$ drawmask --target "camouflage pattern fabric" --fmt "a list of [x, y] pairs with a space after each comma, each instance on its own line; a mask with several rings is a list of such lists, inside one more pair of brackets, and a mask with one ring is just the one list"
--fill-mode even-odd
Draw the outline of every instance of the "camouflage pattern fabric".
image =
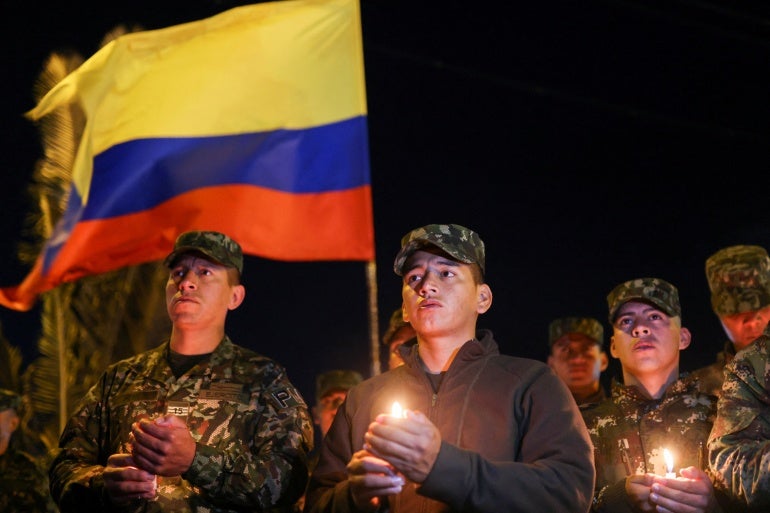
[[640, 278], [627, 281], [617, 286], [608, 294], [607, 299], [609, 310], [609, 323], [614, 323], [616, 311], [625, 303], [633, 300], [651, 303], [671, 317], [681, 316], [681, 309], [678, 291], [674, 285], [660, 278]]
[[587, 336], [595, 341], [600, 345], [603, 345], [604, 333], [603, 327], [599, 321], [593, 318], [581, 317], [564, 317], [552, 321], [549, 325], [549, 347], [553, 346], [554, 342], [566, 334], [571, 333], [580, 333]]
[[402, 276], [404, 263], [415, 251], [429, 245], [435, 246], [442, 250], [458, 261], [468, 264], [477, 263], [481, 269], [483, 275], [485, 271], [485, 247], [483, 242], [475, 232], [465, 227], [455, 224], [431, 224], [411, 231], [401, 238], [401, 248], [394, 261], [394, 270], [397, 275]]
[[745, 245], [737, 245], [721, 249], [707, 259], [705, 265], [705, 271], [711, 293], [711, 302], [713, 311], [719, 316], [731, 315], [760, 309], [770, 305], [770, 259], [765, 249], [759, 246]]
[[223, 233], [210, 231], [191, 231], [180, 234], [177, 238], [173, 250], [166, 258], [164, 262], [167, 267], [172, 267], [179, 257], [188, 253], [200, 253], [213, 261], [225, 266], [236, 268], [242, 275], [243, 267], [243, 256], [241, 247], [238, 243]]
[[718, 407], [716, 420], [708, 443], [709, 461], [717, 476], [717, 486], [724, 489], [751, 511], [762, 512], [770, 511], [770, 468], [767, 463], [770, 458], [770, 357], [769, 353], [770, 337], [766, 328], [765, 334], [738, 353], [725, 367], [725, 377]]
[[334, 391], [346, 391], [363, 380], [362, 375], [357, 371], [345, 369], [326, 371], [316, 376], [316, 402], [320, 403], [323, 397]]
[[54, 513], [58, 510], [51, 497], [48, 487], [48, 477], [35, 458], [24, 452], [9, 448], [10, 449], [0, 456], [0, 512], [7, 513]]
[[598, 390], [592, 394], [584, 398], [577, 402], [579, 407], [588, 407], [595, 404], [605, 400], [608, 396], [604, 389], [601, 385]]
[[593, 511], [627, 511], [628, 507], [624, 489], [626, 477], [633, 474], [654, 473], [663, 476], [668, 471], [664, 458], [664, 449], [668, 449], [672, 454], [674, 461], [673, 472], [683, 467], [695, 466], [707, 471], [708, 466], [706, 444], [716, 410], [716, 398], [700, 393], [694, 382], [684, 379], [679, 379], [670, 385], [660, 400], [646, 398], [636, 386], [625, 386], [614, 380], [611, 387], [611, 397], [597, 404], [581, 406], [581, 412], [588, 428], [594, 447], [594, 455], [596, 470], [596, 484]]
[[184, 417], [197, 445], [193, 463], [185, 475], [174, 478], [159, 478], [158, 497], [152, 501], [140, 500], [123, 511], [166, 512], [226, 512], [264, 510], [288, 511], [307, 486], [308, 456], [313, 444], [313, 423], [304, 400], [289, 380], [283, 367], [272, 360], [234, 344], [226, 336], [210, 356], [176, 380], [167, 363], [168, 343], [110, 366], [79, 404], [60, 437], [60, 451], [50, 467], [51, 492], [62, 511], [117, 511], [104, 494], [103, 469], [110, 454], [127, 452], [131, 424], [139, 418], [171, 413]]
[[729, 340], [724, 343], [724, 349], [717, 354], [713, 363], [697, 369], [689, 373], [689, 376], [698, 381], [698, 387], [701, 392], [716, 396], [720, 396], [724, 377], [724, 368], [726, 364], [732, 360], [735, 354], [735, 348], [733, 343]]

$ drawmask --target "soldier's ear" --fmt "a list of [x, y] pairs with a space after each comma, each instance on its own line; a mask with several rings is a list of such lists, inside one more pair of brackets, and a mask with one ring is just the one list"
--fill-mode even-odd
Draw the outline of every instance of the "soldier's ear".
[[491, 306], [493, 297], [491, 289], [488, 284], [482, 284], [478, 286], [477, 305], [477, 313], [482, 314], [488, 311]]
[[618, 357], [615, 344], [614, 336], [610, 336], [610, 352], [613, 357], [617, 359]]
[[245, 287], [241, 284], [232, 287], [231, 292], [231, 296], [230, 301], [228, 305], [228, 310], [233, 310], [237, 308], [243, 301], [245, 297]]

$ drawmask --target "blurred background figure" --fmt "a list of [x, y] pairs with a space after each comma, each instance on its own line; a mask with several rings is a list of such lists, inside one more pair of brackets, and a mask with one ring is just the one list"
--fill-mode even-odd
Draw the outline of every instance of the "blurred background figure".
[[0, 388], [0, 512], [19, 512], [30, 513], [58, 511], [50, 495], [48, 487], [48, 479], [43, 462], [24, 449], [22, 421], [22, 399], [20, 395], [10, 390]]
[[717, 315], [728, 338], [722, 351], [718, 353], [714, 363], [698, 369], [692, 373], [699, 381], [701, 390], [712, 395], [720, 395], [725, 364], [732, 360], [736, 352], [744, 348], [761, 335], [770, 320], [770, 258], [763, 247], [752, 245], [736, 245], [720, 249], [706, 260], [705, 271], [711, 293], [711, 303], [713, 311]]
[[384, 345], [388, 350], [388, 371], [404, 363], [403, 357], [400, 352], [400, 347], [406, 342], [416, 337], [416, 333], [411, 325], [407, 322], [403, 320], [402, 311], [400, 308], [394, 311], [390, 318], [389, 325], [383, 336], [382, 340]]
[[[346, 369], [339, 369], [326, 372], [316, 375], [315, 396], [315, 404], [312, 408], [312, 415], [315, 423], [320, 429], [321, 437], [317, 439], [314, 450], [310, 453], [308, 466], [310, 475], [317, 464], [319, 455], [318, 450], [321, 441], [328, 431], [340, 406], [345, 399], [350, 388], [364, 380], [362, 376], [358, 371]], [[300, 513], [304, 510], [305, 494], [295, 503], [293, 513]]]
[[314, 422], [319, 428], [321, 432], [321, 437], [325, 436], [336, 414], [339, 407], [345, 399], [350, 388], [364, 380], [362, 376], [358, 371], [344, 369], [327, 371], [316, 376], [316, 402], [312, 409]]
[[603, 348], [604, 332], [602, 325], [598, 320], [588, 317], [564, 317], [552, 321], [549, 325], [549, 355], [546, 362], [567, 385], [578, 405], [598, 402], [606, 398], [606, 393], [600, 382], [601, 373], [608, 368], [609, 360]]

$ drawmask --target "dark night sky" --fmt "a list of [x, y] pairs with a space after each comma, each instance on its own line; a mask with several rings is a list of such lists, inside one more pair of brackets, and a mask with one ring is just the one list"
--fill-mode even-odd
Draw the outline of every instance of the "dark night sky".
[[[493, 329], [504, 353], [544, 359], [548, 321], [563, 315], [590, 315], [606, 322], [606, 294], [619, 282], [642, 276], [659, 276], [680, 288], [684, 323], [694, 334], [693, 345], [682, 354], [684, 370], [711, 362], [725, 337], [711, 309], [703, 267], [705, 258], [724, 245], [751, 243], [770, 247], [770, 210], [766, 192], [770, 179], [770, 6], [766, 2], [742, 3], [739, 11], [734, 2], [558, 0], [520, 3], [361, 1], [374, 207], [380, 333], [400, 299], [400, 282], [391, 267], [402, 234], [427, 223], [455, 222], [476, 229], [488, 246], [488, 275], [495, 303], [479, 324]], [[309, 400], [316, 371], [352, 366], [368, 376], [370, 367], [365, 270], [362, 262], [283, 263], [248, 257], [246, 263], [247, 302], [229, 318], [229, 332], [236, 342], [278, 359]], [[68, 4], [42, 12], [29, 1], [3, 5], [4, 68], [0, 163], [3, 170], [0, 285], [17, 284], [28, 271], [15, 256], [25, 213], [32, 207], [25, 194], [39, 150], [36, 128], [21, 117], [32, 105], [32, 83], [49, 52], [69, 46], [90, 57], [104, 34], [119, 22], [138, 22], [151, 29], [201, 18], [237, 5], [231, 2], [130, 2], [80, 8]], [[39, 328], [39, 310], [21, 314], [0, 307], [0, 321], [7, 338], [33, 357]]]

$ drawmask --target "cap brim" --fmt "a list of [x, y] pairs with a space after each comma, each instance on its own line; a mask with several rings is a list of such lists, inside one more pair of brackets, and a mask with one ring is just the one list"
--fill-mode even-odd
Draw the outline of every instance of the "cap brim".
[[625, 299], [619, 304], [615, 310], [609, 317], [610, 324], [614, 322], [621, 307], [625, 304], [632, 301], [638, 302], [645, 303], [658, 309], [662, 311], [671, 317], [681, 315], [670, 310], [667, 305], [658, 302], [648, 297], [641, 297], [633, 296]]
[[207, 260], [226, 267], [232, 267], [222, 262], [207, 252], [197, 247], [192, 246], [188, 247], [182, 247], [178, 248], [168, 255], [164, 261], [165, 267], [172, 267], [180, 257], [189, 254], [196, 254], [202, 256]]
[[403, 257], [402, 264], [397, 268], [393, 267], [397, 275], [403, 276], [403, 266], [411, 255], [417, 251], [429, 247], [434, 247], [440, 250], [455, 260], [467, 264], [472, 264], [476, 262], [460, 254], [449, 244], [444, 245], [440, 242], [428, 239], [416, 239], [407, 243], [398, 253], [395, 260], [397, 261]]

